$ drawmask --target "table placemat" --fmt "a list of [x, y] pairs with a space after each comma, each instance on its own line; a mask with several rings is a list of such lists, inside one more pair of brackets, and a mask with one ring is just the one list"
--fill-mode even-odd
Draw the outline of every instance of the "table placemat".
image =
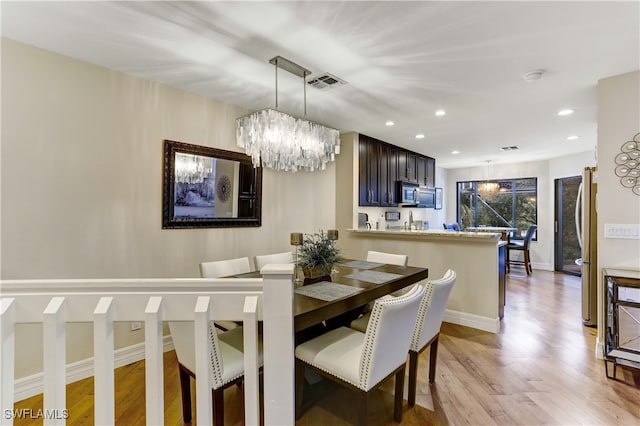
[[403, 275], [391, 273], [374, 271], [365, 270], [344, 276], [347, 278], [363, 281], [370, 282], [376, 284], [380, 284], [402, 277]]
[[325, 281], [320, 282], [308, 285], [295, 289], [295, 293], [306, 296], [326, 301], [333, 301], [353, 294], [364, 290], [364, 289], [356, 287]]
[[344, 263], [341, 263], [341, 265], [353, 268], [366, 270], [375, 268], [384, 265], [383, 263], [356, 260], [348, 262]]

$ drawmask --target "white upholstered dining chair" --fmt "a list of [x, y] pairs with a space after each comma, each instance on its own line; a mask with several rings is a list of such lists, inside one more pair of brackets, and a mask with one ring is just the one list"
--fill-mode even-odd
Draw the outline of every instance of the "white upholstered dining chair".
[[[232, 322], [216, 322], [216, 326], [225, 332], [218, 333], [212, 322], [209, 327], [209, 333], [211, 349], [212, 389], [212, 402], [214, 422], [215, 426], [224, 425], [224, 404], [223, 391], [230, 386], [242, 381], [244, 374], [243, 328]], [[183, 421], [188, 424], [192, 418], [190, 377], [195, 378], [195, 346], [194, 323], [189, 321], [179, 322], [175, 321], [168, 323], [178, 360], [181, 390], [183, 415]], [[240, 258], [200, 263], [200, 273], [203, 278], [217, 278], [241, 273], [252, 272], [249, 257]], [[259, 341], [259, 361], [262, 366], [262, 343]]]
[[[369, 262], [373, 262], [389, 264], [403, 266], [407, 266], [408, 262], [408, 255], [395, 254], [391, 253], [382, 252], [374, 251], [368, 251], [366, 260]], [[366, 307], [364, 311], [365, 314], [371, 311], [373, 307], [373, 303], [371, 301]], [[400, 296], [407, 291], [403, 289], [392, 293], [395, 296]]]
[[439, 335], [449, 297], [457, 276], [454, 270], [448, 269], [441, 279], [429, 281], [425, 284], [425, 292], [420, 305], [418, 316], [409, 351], [409, 384], [408, 402], [410, 406], [415, 405], [417, 382], [418, 357], [421, 352], [430, 346], [429, 373], [429, 383], [433, 383], [435, 379], [438, 344]]
[[[249, 257], [242, 257], [240, 258], [227, 259], [217, 261], [203, 262], [199, 264], [200, 273], [202, 278], [217, 278], [251, 272], [253, 268]], [[226, 331], [235, 327], [236, 323], [229, 321], [216, 321], [215, 326], [224, 331]]]
[[369, 262], [375, 262], [389, 264], [404, 266], [407, 266], [408, 260], [408, 256], [406, 255], [387, 253], [375, 251], [368, 251], [366, 260]]
[[417, 285], [401, 297], [384, 297], [376, 300], [368, 327], [364, 333], [345, 327], [340, 327], [297, 346], [295, 351], [296, 361], [296, 415], [300, 417], [302, 406], [305, 368], [309, 368], [317, 373], [358, 392], [361, 398], [359, 424], [367, 424], [368, 399], [370, 392], [388, 377], [395, 374], [395, 389], [394, 420], [400, 422], [402, 418], [402, 407], [406, 359], [419, 307], [425, 287]]
[[217, 261], [203, 262], [199, 265], [201, 277], [206, 278], [216, 278], [233, 275], [251, 272], [252, 270], [252, 266], [249, 257], [240, 257], [242, 258], [229, 259]]
[[[415, 405], [415, 401], [417, 385], [417, 377], [418, 357], [421, 352], [430, 346], [429, 382], [433, 384], [435, 377], [439, 334], [451, 290], [456, 280], [456, 273], [452, 270], [447, 270], [443, 277], [437, 280], [427, 281], [419, 285], [425, 288], [424, 296], [421, 302], [409, 350], [409, 387], [408, 402], [410, 406]], [[362, 332], [367, 328], [370, 321], [369, 313], [351, 322], [351, 328]]]
[[291, 252], [285, 252], [281, 253], [272, 254], [264, 255], [255, 255], [256, 270], [259, 271], [267, 264], [289, 264], [294, 263], [293, 256]]
[[[243, 327], [237, 327], [218, 335], [214, 326], [210, 323], [209, 334], [211, 350], [212, 394], [213, 422], [214, 426], [224, 426], [224, 403], [223, 390], [242, 381], [244, 376]], [[181, 322], [169, 322], [169, 327], [177, 356], [178, 361], [182, 401], [183, 420], [186, 424], [192, 421], [192, 411], [190, 377], [196, 378], [195, 373], [195, 346], [194, 323], [187, 321]], [[258, 353], [260, 366], [262, 366], [263, 360], [262, 342], [259, 342]]]

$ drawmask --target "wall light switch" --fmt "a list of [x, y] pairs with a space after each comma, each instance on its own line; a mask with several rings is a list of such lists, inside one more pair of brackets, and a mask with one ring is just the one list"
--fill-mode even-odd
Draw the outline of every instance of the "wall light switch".
[[605, 224], [604, 234], [605, 238], [620, 239], [640, 239], [640, 224]]

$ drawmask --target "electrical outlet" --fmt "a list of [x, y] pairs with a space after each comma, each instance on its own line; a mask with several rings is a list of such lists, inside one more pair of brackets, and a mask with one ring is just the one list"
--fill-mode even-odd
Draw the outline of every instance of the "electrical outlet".
[[131, 331], [141, 330], [141, 322], [131, 322]]

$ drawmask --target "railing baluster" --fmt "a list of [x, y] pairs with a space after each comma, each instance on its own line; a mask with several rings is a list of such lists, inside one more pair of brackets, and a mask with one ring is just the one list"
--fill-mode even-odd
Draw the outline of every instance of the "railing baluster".
[[212, 425], [212, 388], [211, 365], [211, 351], [209, 334], [210, 320], [210, 304], [211, 298], [208, 296], [198, 296], [194, 311], [195, 315], [194, 334], [195, 340], [196, 390], [196, 403], [197, 425]]
[[113, 297], [101, 297], [94, 311], [94, 401], [94, 423], [98, 425], [107, 425], [115, 423], [115, 403], [114, 352], [113, 315]]
[[150, 297], [145, 310], [145, 377], [146, 385], [146, 424], [151, 426], [164, 424], [164, 394], [163, 371], [162, 309], [163, 297]]
[[43, 316], [44, 388], [44, 425], [65, 425], [66, 399], [66, 336], [64, 312], [65, 297], [53, 297], [45, 309]]
[[257, 315], [258, 297], [254, 296], [250, 296], [245, 298], [243, 313], [244, 365], [245, 366], [244, 381], [245, 407], [245, 424], [250, 425], [259, 425], [259, 384], [258, 379], [259, 375], [258, 354], [258, 336]]
[[16, 324], [40, 322], [43, 326], [43, 361], [44, 425], [64, 424], [68, 413], [66, 409], [66, 323], [93, 322], [95, 424], [115, 424], [115, 363], [118, 359], [114, 349], [115, 343], [114, 326], [117, 321], [139, 321], [144, 308], [145, 332], [146, 418], [148, 424], [164, 424], [164, 410], [163, 321], [194, 321], [194, 337], [196, 385], [196, 404], [198, 424], [210, 425], [213, 419], [210, 327], [213, 319], [244, 319], [245, 373], [245, 425], [259, 424], [261, 399], [259, 390], [258, 339], [258, 320], [264, 320], [265, 342], [265, 425], [290, 424], [294, 423], [293, 384], [293, 344], [292, 281], [293, 265], [273, 265], [263, 270], [265, 279], [125, 279], [47, 280], [0, 280], [0, 393], [2, 424], [14, 424], [10, 417], [24, 415], [13, 411], [16, 396], [33, 392], [34, 386], [26, 392], [15, 388], [16, 351], [26, 350], [16, 346]]
[[[0, 299], [0, 383], [0, 407], [3, 414], [9, 410], [13, 410], [14, 406], [14, 388], [15, 366], [15, 298]], [[3, 415], [3, 424], [13, 425], [13, 416], [7, 420]]]
[[263, 278], [263, 307], [264, 385], [264, 417], [266, 425], [291, 425], [295, 423], [294, 396], [294, 335], [293, 312], [293, 265], [274, 265], [264, 266], [261, 271]]

